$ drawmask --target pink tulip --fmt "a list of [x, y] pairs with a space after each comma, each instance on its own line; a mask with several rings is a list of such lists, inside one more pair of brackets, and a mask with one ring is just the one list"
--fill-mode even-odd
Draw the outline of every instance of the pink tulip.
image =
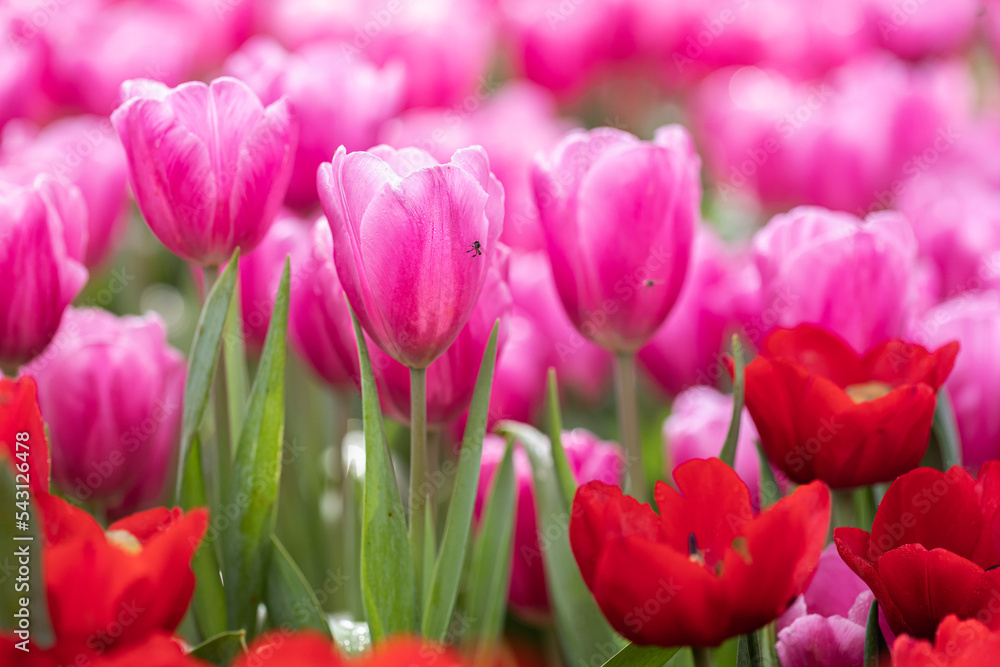
[[793, 327], [800, 323], [818, 324], [840, 335], [859, 351], [863, 351], [887, 339], [901, 335], [915, 312], [916, 243], [911, 228], [903, 216], [894, 212], [875, 213], [862, 220], [851, 215], [814, 207], [800, 207], [772, 219], [754, 238], [753, 246], [762, 286], [762, 307], [772, 310], [772, 327]]
[[261, 241], [279, 208], [289, 181], [298, 130], [284, 99], [265, 108], [249, 88], [238, 80], [222, 77], [207, 85], [196, 81], [172, 89], [149, 80], [127, 81], [122, 88], [124, 102], [110, 117], [128, 155], [131, 185], [140, 208], [154, 234], [175, 254], [202, 265], [218, 265], [227, 260], [237, 246], [246, 255]]
[[862, 663], [864, 658], [865, 631], [869, 609], [874, 597], [863, 581], [846, 566], [837, 552], [835, 545], [831, 544], [822, 552], [815, 575], [807, 590], [777, 621], [778, 632], [777, 651], [782, 667], [853, 667]]
[[127, 168], [125, 155], [109, 119], [95, 116], [78, 116], [59, 120], [38, 131], [25, 124], [10, 124], [5, 130], [0, 156], [0, 164], [16, 166], [34, 172], [47, 172], [65, 185], [78, 187], [86, 207], [88, 234], [84, 262], [90, 269], [100, 265], [110, 256], [121, 239], [128, 221]]
[[689, 136], [679, 125], [660, 128], [653, 142], [643, 142], [628, 133], [609, 128], [569, 132], [547, 159], [536, 162], [533, 181], [553, 274], [564, 308], [578, 331], [603, 347], [619, 352], [634, 352], [655, 333], [675, 303], [686, 274], [700, 203], [699, 160]]
[[[723, 394], [714, 388], [706, 386], [697, 386], [682, 391], [674, 401], [670, 416], [664, 421], [662, 430], [666, 459], [672, 469], [691, 459], [704, 459], [719, 456], [726, 438], [733, 412], [733, 399], [731, 394]], [[760, 484], [760, 464], [755, 442], [759, 437], [748, 411], [743, 409], [735, 458], [735, 470], [748, 487], [752, 498], [757, 500]]]
[[341, 44], [330, 42], [310, 44], [291, 54], [269, 38], [257, 37], [248, 42], [226, 61], [225, 72], [246, 82], [266, 105], [285, 95], [294, 111], [301, 131], [286, 202], [295, 208], [308, 209], [317, 205], [316, 172], [321, 163], [326, 160], [343, 144], [349, 151], [364, 150], [375, 144], [378, 127], [401, 107], [404, 80], [402, 67], [395, 63], [380, 69], [359, 58], [346, 57]]
[[[310, 225], [284, 209], [278, 215], [262, 241], [251, 253], [240, 259], [239, 268], [240, 293], [243, 322], [243, 333], [248, 349], [259, 351], [263, 348], [270, 322], [286, 258], [290, 255], [294, 257], [307, 252], [311, 242]], [[293, 270], [290, 279], [290, 291], [293, 282], [299, 279]]]
[[307, 233], [307, 244], [292, 255], [291, 296], [289, 316], [289, 334], [293, 347], [319, 377], [333, 387], [346, 387], [357, 381], [359, 357], [350, 313], [334, 262], [333, 244], [330, 226], [326, 218], [320, 216]]
[[69, 309], [53, 343], [45, 352], [22, 370], [37, 380], [40, 404], [51, 432], [53, 481], [62, 492], [81, 501], [97, 502], [118, 516], [153, 504], [159, 497], [169, 468], [173, 462], [180, 428], [186, 367], [182, 354], [167, 344], [165, 326], [157, 314], [119, 317], [99, 309]]
[[[493, 267], [488, 272], [482, 291], [470, 318], [447, 350], [427, 367], [426, 410], [427, 423], [431, 426], [443, 426], [452, 422], [468, 409], [489, 337], [496, 321], [500, 320], [497, 348], [502, 355], [506, 341], [511, 302], [510, 292], [501, 268]], [[410, 419], [410, 374], [407, 368], [374, 345], [369, 346], [375, 378], [384, 412], [401, 422], [408, 423]]]
[[[562, 306], [546, 253], [542, 252], [514, 252], [509, 261], [509, 281], [516, 309], [532, 320], [540, 333], [530, 343], [537, 350], [545, 350], [545, 365], [556, 369], [560, 387], [571, 389], [593, 404], [599, 401], [607, 386], [611, 371], [612, 356], [605, 350], [582, 336], [573, 325]], [[530, 394], [538, 390], [534, 387], [524, 387], [519, 390]]]
[[0, 365], [15, 365], [27, 362], [41, 352], [53, 338], [66, 308], [86, 282], [88, 274], [81, 261], [86, 240], [85, 218], [66, 216], [58, 203], [70, 197], [70, 191], [49, 176], [42, 174], [26, 185], [8, 182], [0, 175], [0, 282], [4, 287], [0, 292]]
[[478, 146], [457, 150], [449, 163], [440, 166], [427, 152], [414, 148], [397, 151], [383, 145], [366, 152], [347, 153], [343, 147], [318, 172], [319, 197], [332, 229], [335, 261], [341, 282], [352, 307], [367, 334], [394, 359], [412, 368], [426, 368], [452, 344], [471, 314], [493, 261], [502, 227], [504, 190], [490, 170], [486, 152]]
[[953, 370], [944, 386], [950, 397], [959, 432], [964, 464], [974, 468], [992, 459], [1000, 458], [1000, 414], [988, 407], [1000, 404], [1000, 357], [997, 353], [997, 342], [1000, 338], [1000, 293], [991, 289], [978, 292], [965, 292], [925, 313], [910, 331], [910, 339], [919, 344], [934, 347], [957, 339], [960, 345], [960, 351]]
[[29, 21], [25, 21], [17, 7], [6, 3], [0, 9], [0, 41], [5, 45], [4, 57], [0, 59], [0, 129], [11, 119], [21, 116], [30, 115], [41, 93], [40, 86], [46, 55], [43, 40], [39, 38], [38, 27]]
[[[540, 545], [531, 468], [527, 454], [518, 446], [514, 453], [515, 482], [517, 495], [509, 601], [512, 611], [529, 620], [544, 620], [550, 612], [543, 561], [543, 550]], [[614, 485], [621, 484], [625, 469], [624, 455], [616, 443], [601, 440], [592, 433], [583, 429], [562, 432], [562, 441], [571, 470], [579, 484], [595, 480]], [[475, 511], [477, 521], [482, 516], [495, 472], [504, 454], [506, 443], [501, 437], [489, 434], [484, 441], [481, 467]]]
[[724, 354], [730, 344], [730, 336], [738, 331], [754, 343], [762, 336], [755, 318], [759, 309], [760, 289], [759, 273], [746, 252], [726, 247], [710, 228], [703, 226], [699, 228], [693, 247], [690, 273], [670, 314], [648, 344], [639, 351], [638, 359], [658, 385], [668, 394], [677, 394], [685, 388], [697, 384], [716, 385], [721, 378], [728, 375], [723, 363]]
[[552, 351], [544, 344], [545, 336], [541, 328], [515, 305], [511, 314], [506, 342], [497, 359], [489, 406], [489, 427], [501, 420], [514, 420], [531, 424], [544, 402], [546, 394], [546, 380]]
[[917, 60], [928, 56], [945, 55], [961, 52], [973, 38], [982, 7], [981, 0], [922, 0], [917, 3], [903, 3], [896, 0], [868, 0], [868, 24], [875, 41], [903, 58]]
[[540, 228], [530, 177], [532, 161], [538, 151], [551, 149], [570, 125], [558, 118], [555, 100], [546, 90], [523, 81], [515, 81], [508, 84], [472, 109], [412, 109], [384, 125], [381, 134], [383, 142], [396, 147], [415, 146], [427, 151], [440, 161], [445, 161], [460, 147], [475, 144], [482, 145], [489, 153], [491, 169], [504, 187], [505, 201], [504, 229], [500, 240], [514, 249], [539, 249], [544, 247], [544, 237]]

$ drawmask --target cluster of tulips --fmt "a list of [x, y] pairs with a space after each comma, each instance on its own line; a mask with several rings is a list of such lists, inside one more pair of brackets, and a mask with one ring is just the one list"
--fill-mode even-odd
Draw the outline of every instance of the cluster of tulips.
[[653, 665], [980, 667], [1000, 654], [1000, 92], [1000, 6], [991, 0], [669, 0], [214, 0], [11, 0], [0, 8], [0, 662], [16, 667], [227, 667]]

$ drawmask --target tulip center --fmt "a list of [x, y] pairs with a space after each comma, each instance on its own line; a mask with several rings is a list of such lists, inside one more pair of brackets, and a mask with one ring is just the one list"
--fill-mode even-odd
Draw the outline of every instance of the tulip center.
[[697, 540], [694, 533], [690, 533], [688, 539], [689, 555], [689, 559], [693, 562], [703, 566], [706, 564], [704, 556], [697, 544]]
[[872, 401], [887, 395], [894, 388], [885, 382], [875, 381], [870, 381], [864, 383], [849, 385], [844, 390], [855, 403], [860, 403]]
[[141, 544], [137, 538], [129, 532], [122, 530], [112, 530], [106, 532], [106, 537], [109, 543], [131, 555], [136, 555], [140, 553], [142, 549]]

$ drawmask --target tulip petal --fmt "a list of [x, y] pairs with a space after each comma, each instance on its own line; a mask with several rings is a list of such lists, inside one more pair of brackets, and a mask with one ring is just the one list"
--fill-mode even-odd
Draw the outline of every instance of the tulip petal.
[[775, 331], [765, 339], [761, 353], [768, 358], [781, 360], [804, 368], [808, 374], [830, 379], [841, 388], [853, 384], [865, 382], [869, 380], [860, 357], [843, 338], [824, 328], [809, 324], [803, 324], [792, 329], [780, 329]]

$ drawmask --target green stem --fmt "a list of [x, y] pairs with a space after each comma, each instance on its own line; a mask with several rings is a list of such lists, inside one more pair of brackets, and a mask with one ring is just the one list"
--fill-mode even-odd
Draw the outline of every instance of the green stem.
[[713, 663], [710, 651], [704, 647], [691, 647], [691, 649], [693, 660], [694, 667], [712, 667]]
[[639, 422], [635, 357], [634, 353], [620, 353], [616, 356], [615, 375], [615, 385], [620, 439], [628, 457], [627, 466], [629, 473], [629, 492], [640, 502], [648, 502], [647, 482], [644, 471], [639, 431]]
[[837, 527], [857, 527], [857, 516], [855, 506], [855, 496], [854, 489], [838, 489], [833, 491], [831, 531]]
[[[206, 447], [204, 451], [211, 458], [217, 476], [215, 485], [219, 500], [223, 501], [228, 498], [232, 457], [231, 452], [231, 440], [233, 435], [230, 430], [229, 401], [226, 383], [224, 363], [220, 363], [215, 372], [213, 394], [216, 441], [216, 448]], [[219, 266], [205, 266], [203, 270], [205, 299], [207, 299], [219, 276]]]
[[415, 571], [415, 577], [417, 588], [417, 608], [422, 610], [422, 584], [424, 576], [425, 508], [425, 500], [422, 496], [422, 486], [426, 477], [427, 454], [426, 449], [426, 369], [410, 368], [411, 408], [410, 414], [411, 426], [410, 477], [410, 517], [409, 536]]

